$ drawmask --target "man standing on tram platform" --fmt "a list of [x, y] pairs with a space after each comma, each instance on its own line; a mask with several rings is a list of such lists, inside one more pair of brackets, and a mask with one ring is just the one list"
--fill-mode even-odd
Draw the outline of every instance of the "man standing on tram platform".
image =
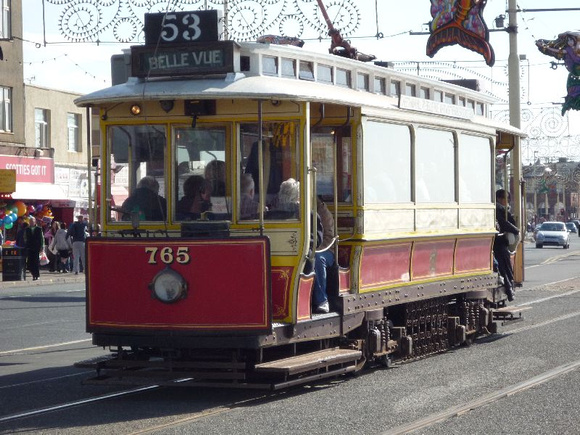
[[508, 301], [513, 301], [515, 297], [513, 268], [511, 262], [511, 253], [509, 249], [509, 243], [506, 235], [510, 233], [515, 236], [519, 236], [519, 230], [516, 225], [515, 220], [508, 207], [510, 196], [503, 188], [496, 192], [496, 220], [500, 234], [496, 235], [493, 251], [498, 264], [498, 270], [504, 281], [504, 285]]

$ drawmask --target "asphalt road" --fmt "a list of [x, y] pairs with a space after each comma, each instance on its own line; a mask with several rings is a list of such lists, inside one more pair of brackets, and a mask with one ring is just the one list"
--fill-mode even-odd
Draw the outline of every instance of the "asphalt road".
[[0, 433], [117, 434], [157, 433], [162, 434], [290, 434], [305, 433], [328, 434], [382, 434], [391, 433], [456, 434], [576, 434], [580, 425], [580, 383], [580, 349], [576, 338], [580, 323], [580, 274], [578, 266], [580, 239], [575, 236], [569, 250], [554, 248], [535, 249], [534, 244], [526, 244], [526, 284], [517, 290], [515, 306], [523, 308], [524, 320], [502, 326], [499, 334], [484, 339], [469, 347], [461, 347], [443, 354], [386, 369], [367, 370], [361, 375], [288, 390], [273, 394], [253, 391], [193, 389], [183, 388], [152, 388], [121, 395], [127, 388], [86, 386], [80, 383], [89, 373], [72, 367], [75, 361], [103, 354], [103, 350], [92, 346], [84, 328], [84, 296], [82, 283], [41, 286], [34, 288], [1, 288], [0, 297]]

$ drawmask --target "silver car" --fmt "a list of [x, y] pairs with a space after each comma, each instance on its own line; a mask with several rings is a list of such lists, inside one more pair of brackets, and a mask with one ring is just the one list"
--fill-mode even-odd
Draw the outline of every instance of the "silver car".
[[541, 225], [536, 235], [536, 248], [541, 248], [545, 245], [561, 246], [565, 249], [569, 248], [570, 233], [563, 222], [543, 222]]

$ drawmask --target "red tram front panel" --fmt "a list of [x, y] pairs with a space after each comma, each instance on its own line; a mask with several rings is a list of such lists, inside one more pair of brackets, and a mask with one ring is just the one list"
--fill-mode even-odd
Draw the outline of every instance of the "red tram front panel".
[[187, 331], [249, 331], [259, 333], [271, 331], [271, 310], [270, 255], [269, 240], [265, 237], [214, 239], [193, 240], [189, 239], [129, 238], [92, 238], [87, 241], [87, 332], [122, 330], [135, 331], [157, 329]]

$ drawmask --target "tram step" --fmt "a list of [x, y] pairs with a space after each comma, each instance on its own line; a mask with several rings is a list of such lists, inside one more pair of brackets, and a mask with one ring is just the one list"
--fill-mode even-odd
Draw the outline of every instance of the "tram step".
[[348, 349], [332, 348], [292, 357], [287, 358], [270, 362], [263, 363], [255, 365], [255, 371], [263, 373], [283, 373], [288, 375], [292, 375], [320, 368], [332, 366], [340, 364], [353, 363], [360, 359], [362, 355], [362, 351]]
[[528, 310], [532, 308], [531, 306], [523, 306], [519, 307], [504, 307], [497, 309], [493, 310], [493, 315], [495, 320], [518, 320], [522, 319], [522, 311]]

